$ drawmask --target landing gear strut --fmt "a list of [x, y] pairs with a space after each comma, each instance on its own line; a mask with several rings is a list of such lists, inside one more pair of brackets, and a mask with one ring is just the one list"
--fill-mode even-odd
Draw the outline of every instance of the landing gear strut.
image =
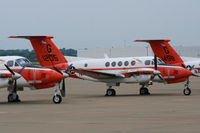
[[189, 95], [191, 94], [191, 89], [189, 87], [189, 78], [186, 79], [185, 89], [183, 91], [184, 95], [188, 96]]
[[62, 102], [62, 98], [60, 94], [60, 90], [58, 88], [60, 87], [56, 86], [55, 85], [54, 92], [55, 92], [53, 98], [53, 102], [56, 104], [60, 104]]
[[140, 88], [140, 95], [150, 95], [150, 92], [149, 92], [148, 88], [145, 87], [145, 85], [141, 85], [143, 86]]
[[113, 88], [112, 90], [112, 86], [109, 86], [109, 87], [106, 92], [105, 96], [115, 96], [116, 94], [116, 92]]

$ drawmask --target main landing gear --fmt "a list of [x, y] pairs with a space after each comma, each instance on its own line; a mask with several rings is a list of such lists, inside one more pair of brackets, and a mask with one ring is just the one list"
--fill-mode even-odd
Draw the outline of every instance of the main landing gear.
[[106, 92], [105, 96], [115, 96], [116, 94], [116, 92], [113, 88], [112, 90], [112, 86], [109, 86], [109, 87]]
[[17, 93], [10, 93], [8, 96], [8, 102], [21, 102]]
[[140, 95], [150, 95], [150, 93], [148, 89], [148, 88], [144, 87], [147, 86], [148, 87], [148, 85], [142, 84], [142, 87], [140, 89]]
[[191, 94], [191, 89], [189, 87], [189, 78], [186, 79], [185, 89], [183, 91], [184, 95], [188, 96], [189, 95]]

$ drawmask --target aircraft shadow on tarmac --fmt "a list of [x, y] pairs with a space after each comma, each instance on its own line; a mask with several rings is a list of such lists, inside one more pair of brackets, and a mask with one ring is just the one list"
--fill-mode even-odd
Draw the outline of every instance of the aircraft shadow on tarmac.
[[133, 94], [117, 94], [116, 96], [112, 96], [98, 95], [91, 95], [93, 94], [89, 95], [77, 95], [75, 96], [74, 94], [74, 98], [110, 98], [125, 97], [145, 97], [160, 96], [182, 96], [182, 94], [176, 93], [157, 93], [155, 94], [147, 95]]
[[[158, 93], [154, 94], [148, 95], [130, 94], [117, 94], [116, 96], [112, 96], [96, 95], [75, 95], [68, 97], [65, 99], [63, 99], [63, 103], [60, 104], [63, 104], [70, 103], [70, 99], [76, 99], [89, 98], [93, 98], [91, 99], [96, 98], [96, 99], [103, 98], [110, 98], [127, 97], [150, 97], [148, 98], [155, 97], [161, 97], [159, 96], [166, 97], [183, 96], [182, 94], [178, 93]], [[18, 105], [31, 104], [53, 104], [53, 102], [51, 100], [47, 99], [44, 99], [40, 100], [23, 100], [20, 102], [14, 103], [16, 102], [12, 103], [8, 103], [7, 101], [0, 102], [0, 105], [13, 105], [20, 104]]]
[[20, 105], [29, 104], [52, 104], [54, 103], [50, 100], [46, 99], [47, 100], [26, 100], [19, 102], [15, 102], [11, 103], [4, 101], [5, 102], [0, 102], [0, 105], [13, 105], [20, 104], [18, 105], [22, 104]]

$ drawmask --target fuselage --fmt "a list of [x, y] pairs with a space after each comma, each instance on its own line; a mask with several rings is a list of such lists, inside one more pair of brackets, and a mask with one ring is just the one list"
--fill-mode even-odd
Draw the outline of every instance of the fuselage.
[[[55, 71], [50, 69], [32, 65], [32, 63], [27, 59], [23, 57], [19, 56], [4, 56], [0, 57], [0, 73], [3, 73], [10, 74], [10, 73], [6, 68], [4, 65], [5, 64], [9, 66], [15, 73], [18, 73], [25, 65], [25, 67], [20, 74], [22, 76], [18, 79], [17, 80], [17, 84], [18, 88], [24, 87], [28, 87], [32, 89], [41, 89], [54, 87], [56, 83], [61, 81], [63, 77], [62, 75]], [[10, 82], [12, 81], [11, 78], [0, 78], [0, 88], [7, 87], [9, 87], [11, 83]]]
[[[84, 69], [93, 71], [104, 72], [104, 73], [121, 74], [125, 75], [125, 78], [98, 79], [92, 78], [88, 76], [71, 72], [70, 77], [78, 78], [95, 81], [99, 82], [112, 83], [141, 83], [148, 82], [150, 79], [151, 75], [147, 74], [136, 75], [130, 76], [126, 76], [126, 73], [128, 73], [134, 70], [140, 69], [142, 68], [147, 69], [149, 68], [154, 69], [154, 64], [153, 57], [125, 57], [121, 58], [113, 58], [93, 59], [85, 59], [69, 62], [71, 64], [77, 69]], [[157, 70], [161, 72], [161, 76], [169, 83], [181, 82], [185, 81], [186, 77], [192, 74], [190, 72], [184, 68], [177, 66], [172, 65], [168, 65], [164, 63], [159, 59], [158, 60], [158, 66]], [[158, 82], [162, 82], [164, 81], [157, 77], [155, 77], [154, 81]]]

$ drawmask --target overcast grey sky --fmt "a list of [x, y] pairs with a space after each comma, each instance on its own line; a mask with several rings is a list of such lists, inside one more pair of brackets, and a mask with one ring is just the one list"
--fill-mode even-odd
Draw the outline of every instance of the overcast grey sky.
[[59, 48], [65, 47], [66, 48], [73, 48], [77, 49], [82, 48], [111, 47], [120, 47], [124, 46], [124, 39], [127, 45], [140, 44], [131, 42], [136, 39], [171, 39], [173, 44], [180, 45], [200, 45], [200, 0], [11, 0], [0, 0], [0, 49], [10, 49], [15, 48], [23, 49], [27, 48], [32, 49], [28, 41], [27, 40], [13, 39], [6, 38], [11, 35], [53, 35], [54, 37], [53, 41], [57, 44]]

